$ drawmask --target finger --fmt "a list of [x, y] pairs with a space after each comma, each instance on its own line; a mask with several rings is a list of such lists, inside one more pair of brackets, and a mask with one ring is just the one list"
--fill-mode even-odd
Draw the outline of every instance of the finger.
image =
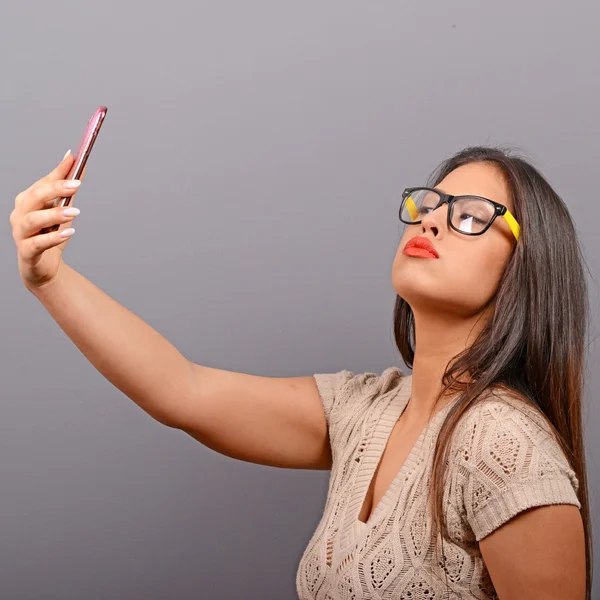
[[53, 170], [39, 180], [41, 182], [55, 181], [61, 179], [65, 179], [74, 161], [74, 157], [70, 150]]
[[[54, 207], [56, 202], [57, 198], [51, 198], [53, 199], [46, 200], [44, 203], [44, 207], [46, 208], [50, 208]], [[79, 179], [80, 182], [83, 182], [86, 172], [87, 168], [87, 164], [83, 170], [80, 178]], [[75, 205], [74, 204], [74, 195], [72, 195], [69, 204], [71, 206]], [[78, 189], [76, 189], [77, 193]]]
[[21, 205], [23, 200], [29, 193], [33, 189], [39, 187], [40, 184], [44, 184], [50, 181], [54, 181], [66, 178], [72, 165], [73, 157], [70, 151], [68, 151], [64, 158], [55, 169], [35, 182], [16, 196], [15, 201], [15, 208], [17, 208]]
[[32, 261], [45, 251], [61, 244], [70, 238], [70, 236], [63, 236], [59, 231], [38, 235], [20, 241], [19, 246], [19, 256], [25, 261]]
[[27, 213], [15, 222], [13, 235], [16, 242], [39, 234], [42, 229], [56, 225], [61, 225], [72, 222], [77, 215], [75, 214], [64, 214], [65, 209], [66, 210], [75, 208], [70, 206], [66, 208], [60, 207], [50, 208], [52, 209], [37, 210]]
[[18, 202], [17, 210], [24, 215], [32, 211], [41, 209], [47, 206], [57, 198], [62, 197], [70, 197], [74, 195], [78, 188], [69, 187], [65, 187], [65, 184], [71, 184], [75, 182], [69, 180], [60, 180], [58, 181], [39, 183], [33, 186], [19, 196], [22, 196]]

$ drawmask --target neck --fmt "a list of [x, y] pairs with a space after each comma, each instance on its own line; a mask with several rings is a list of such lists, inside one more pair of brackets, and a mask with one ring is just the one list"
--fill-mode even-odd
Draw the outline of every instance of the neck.
[[421, 313], [413, 310], [415, 319], [415, 352], [412, 375], [412, 393], [406, 411], [415, 421], [427, 419], [449, 403], [457, 394], [445, 394], [436, 405], [436, 399], [442, 389], [442, 376], [449, 362], [457, 355], [470, 346], [490, 318], [482, 312], [467, 318], [459, 318], [442, 313]]

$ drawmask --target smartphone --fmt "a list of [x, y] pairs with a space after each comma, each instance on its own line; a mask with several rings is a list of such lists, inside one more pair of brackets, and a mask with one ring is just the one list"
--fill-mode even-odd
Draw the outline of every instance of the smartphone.
[[[74, 163], [66, 178], [67, 180], [72, 179], [79, 179], [81, 176], [104, 120], [107, 112], [107, 107], [101, 105], [93, 114], [90, 118], [86, 126], [76, 151]], [[69, 205], [72, 197], [62, 197], [55, 201], [54, 207], [64, 207]], [[57, 223], [56, 225], [42, 229], [40, 233], [46, 233], [56, 231], [60, 228]]]

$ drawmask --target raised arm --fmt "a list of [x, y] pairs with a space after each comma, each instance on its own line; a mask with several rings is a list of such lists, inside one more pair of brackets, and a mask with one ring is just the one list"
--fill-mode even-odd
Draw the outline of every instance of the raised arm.
[[[17, 196], [10, 220], [17, 249], [21, 277], [28, 290], [34, 294], [61, 328], [99, 372], [152, 417], [165, 425], [185, 431], [205, 445], [225, 455], [255, 463], [292, 468], [328, 469], [331, 461], [325, 416], [313, 376], [284, 378], [262, 377], [201, 366], [191, 363], [165, 338], [141, 319], [110, 297], [63, 261], [62, 254], [69, 238], [60, 236], [76, 217], [64, 214], [60, 208], [47, 208], [55, 197], [74, 193], [62, 187], [73, 159], [71, 155], [53, 171]], [[41, 234], [41, 229], [59, 223], [59, 231]]]

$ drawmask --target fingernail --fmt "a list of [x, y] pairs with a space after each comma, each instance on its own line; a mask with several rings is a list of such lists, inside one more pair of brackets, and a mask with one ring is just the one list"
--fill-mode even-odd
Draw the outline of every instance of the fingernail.
[[74, 228], [71, 228], [61, 231], [59, 235], [62, 237], [68, 237], [74, 234], [75, 230]]
[[65, 160], [70, 153], [71, 151], [71, 149], [69, 149], [65, 154], [61, 162]]
[[80, 209], [74, 207], [70, 207], [63, 210], [62, 213], [65, 216], [76, 216], [80, 214]]
[[65, 182], [64, 181], [63, 186], [64, 188], [71, 189], [79, 187], [81, 183], [81, 181], [77, 180], [69, 180]]

